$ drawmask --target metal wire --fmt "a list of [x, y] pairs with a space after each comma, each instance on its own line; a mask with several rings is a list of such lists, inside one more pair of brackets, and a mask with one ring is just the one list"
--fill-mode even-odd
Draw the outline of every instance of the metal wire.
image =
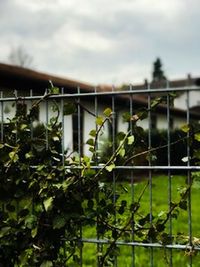
[[[3, 142], [4, 136], [4, 103], [2, 100], [1, 105], [1, 142]], [[1, 90], [1, 99], [3, 99], [3, 93]]]
[[[130, 173], [131, 185], [131, 202], [133, 205], [135, 200], [134, 193], [135, 195], [134, 188], [134, 174], [132, 169]], [[129, 104], [130, 110], [130, 117], [134, 116], [133, 115], [133, 105], [132, 96], [131, 92], [133, 91], [131, 84], [129, 88], [130, 92], [130, 100]], [[130, 266], [134, 267], [135, 265], [135, 249], [133, 245], [132, 248], [132, 260], [131, 264], [133, 264]], [[134, 241], [134, 212], [132, 212], [132, 241]], [[133, 135], [133, 126], [131, 122], [130, 125], [130, 134]]]
[[[148, 104], [148, 150], [151, 150], [152, 147], [151, 146], [152, 126], [152, 121], [151, 104], [151, 95], [152, 94], [148, 93], [148, 100], [147, 98]], [[152, 205], [153, 202], [152, 197], [152, 172], [150, 168], [149, 170], [149, 208], [149, 221], [151, 228], [152, 226], [152, 212], [153, 214]], [[154, 261], [153, 251], [153, 247], [149, 247], [150, 251], [150, 266], [153, 267]], [[149, 167], [151, 167], [152, 163], [151, 157], [152, 157], [151, 153], [149, 153], [148, 156]], [[148, 84], [148, 91], [150, 91], [150, 84]], [[152, 239], [150, 239], [151, 244], [152, 243]]]
[[[167, 95], [167, 132], [167, 144], [168, 142], [167, 150], [167, 154], [168, 154], [167, 158], [168, 166], [172, 165], [171, 164], [171, 137], [170, 133], [171, 129], [170, 120], [170, 108], [171, 100], [169, 92]], [[172, 186], [171, 175], [171, 171], [172, 170], [168, 169], [168, 206], [170, 211], [172, 200]], [[169, 265], [170, 267], [173, 266], [173, 260], [172, 249], [170, 249], [169, 252]], [[170, 213], [169, 218], [169, 235], [172, 236], [172, 217]], [[165, 87], [168, 88], [169, 86], [168, 80]], [[172, 243], [172, 239], [171, 237], [171, 241]]]

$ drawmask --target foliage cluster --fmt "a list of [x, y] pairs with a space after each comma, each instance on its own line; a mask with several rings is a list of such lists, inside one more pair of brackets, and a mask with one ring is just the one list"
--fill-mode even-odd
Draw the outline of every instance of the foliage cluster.
[[[132, 163], [133, 157], [128, 158], [134, 143], [139, 140], [136, 133], [141, 130], [131, 118], [126, 113], [126, 118], [133, 123], [132, 128], [128, 133], [118, 133], [116, 147], [109, 157], [104, 163], [100, 161], [98, 149], [98, 140], [107, 122], [112, 120], [112, 110], [108, 107], [101, 116], [96, 117], [96, 128], [90, 131], [90, 137], [87, 142], [92, 157], [82, 155], [63, 153], [60, 145], [62, 141], [62, 125], [58, 122], [59, 112], [58, 106], [55, 102], [54, 110], [58, 113], [44, 128], [44, 132], [39, 135], [34, 135], [33, 127], [35, 103], [27, 115], [23, 114], [10, 120], [0, 145], [0, 168], [1, 172], [0, 183], [0, 264], [5, 267], [16, 266], [26, 267], [31, 266], [45, 267], [58, 266], [67, 266], [69, 261], [79, 264], [81, 260], [81, 253], [83, 244], [81, 240], [83, 227], [95, 227], [98, 238], [109, 240], [106, 249], [103, 245], [97, 256], [99, 266], [111, 266], [119, 254], [119, 248], [116, 243], [119, 239], [132, 241], [134, 232], [134, 239], [143, 242], [158, 242], [164, 245], [173, 242], [173, 237], [169, 235], [166, 225], [170, 219], [177, 219], [180, 210], [187, 210], [187, 197], [190, 191], [191, 183], [182, 188], [179, 199], [175, 202], [170, 203], [168, 210], [161, 215], [157, 214], [141, 213], [141, 200], [148, 186], [148, 182], [136, 199], [130, 203], [120, 197], [120, 193], [109, 184], [105, 182], [105, 178], [111, 173], [115, 173], [119, 160], [125, 159], [119, 163], [124, 166]], [[64, 108], [69, 115], [71, 109], [70, 104]], [[199, 135], [195, 136], [199, 139]]]
[[[134, 138], [135, 140], [132, 146], [129, 146], [129, 150], [126, 150], [126, 156], [125, 154], [127, 164], [128, 164], [132, 156], [134, 165], [149, 165], [149, 160], [150, 158], [153, 165], [162, 166], [167, 166], [169, 161], [174, 166], [187, 166], [187, 160], [185, 160], [187, 157], [187, 133], [180, 129], [171, 130], [169, 134], [170, 134], [170, 142], [168, 146], [168, 131], [155, 129], [151, 131], [151, 143], [152, 149], [151, 153], [142, 153], [148, 150], [148, 136], [149, 132], [140, 127], [134, 127]], [[101, 156], [102, 161], [106, 162], [112, 152], [112, 140], [106, 140], [102, 147]], [[197, 162], [197, 157], [200, 146], [199, 141], [195, 140], [194, 139], [192, 149], [196, 152], [192, 159], [193, 162]], [[119, 165], [124, 163], [124, 157], [118, 156], [117, 160]], [[172, 173], [180, 173], [185, 171], [181, 170], [172, 171]], [[194, 133], [199, 132], [199, 127], [195, 126]], [[118, 136], [116, 136], [116, 141], [118, 144]], [[170, 159], [168, 156], [170, 152]]]

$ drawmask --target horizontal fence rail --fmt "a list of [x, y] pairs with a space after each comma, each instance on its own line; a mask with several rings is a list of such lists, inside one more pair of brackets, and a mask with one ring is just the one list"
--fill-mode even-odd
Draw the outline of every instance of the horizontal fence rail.
[[[128, 95], [143, 94], [141, 95], [150, 94], [165, 93], [176, 92], [199, 91], [200, 87], [194, 86], [187, 86], [183, 87], [169, 88], [167, 87], [163, 89], [136, 89], [135, 90], [133, 86], [130, 86], [131, 89], [127, 91], [113, 91], [105, 92], [103, 91], [99, 92], [95, 92], [95, 88], [93, 92], [89, 92], [85, 93], [79, 92], [71, 94], [72, 93], [66, 94], [67, 93], [59, 94], [49, 94], [48, 97], [50, 99], [56, 99], [71, 98], [75, 98], [80, 97], [80, 98], [100, 96], [113, 96], [124, 95]], [[38, 95], [34, 96], [33, 95], [29, 96], [19, 96], [19, 98], [27, 100], [38, 100], [44, 97], [46, 94], [42, 95]], [[4, 102], [5, 101], [15, 101], [18, 97], [14, 93], [12, 94], [16, 96], [10, 97], [4, 97], [2, 93], [1, 96], [0, 101]]]

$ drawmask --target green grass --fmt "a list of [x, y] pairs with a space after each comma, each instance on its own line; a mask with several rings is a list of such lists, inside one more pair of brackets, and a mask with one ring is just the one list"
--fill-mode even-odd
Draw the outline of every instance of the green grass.
[[[152, 179], [152, 210], [155, 215], [162, 211], [168, 211], [169, 182], [168, 176], [157, 176]], [[134, 248], [135, 262], [135, 266], [142, 267], [150, 266], [150, 256], [152, 252], [154, 261], [153, 264], [154, 267], [162, 267], [169, 266], [166, 259], [169, 255], [169, 250], [165, 249], [153, 249], [153, 251], [148, 248], [136, 247]], [[192, 234], [196, 237], [200, 237], [200, 230], [199, 223], [200, 219], [199, 204], [199, 188], [192, 188], [191, 197], [192, 223]], [[134, 184], [133, 187], [127, 182], [122, 184], [118, 183], [116, 188], [122, 192], [121, 198], [127, 200], [127, 202], [131, 203], [131, 191], [134, 191], [134, 199], [137, 200], [148, 180], [144, 180]], [[177, 219], [173, 219], [172, 224], [172, 230], [174, 235], [180, 232], [187, 236], [189, 231], [188, 222], [188, 211], [182, 210], [181, 211]], [[97, 266], [96, 261], [97, 245], [93, 244], [84, 244], [83, 249], [83, 267]], [[118, 266], [128, 267], [132, 266], [132, 254], [133, 252], [132, 247], [124, 246], [120, 246], [120, 254], [118, 257]], [[171, 191], [172, 201], [175, 202], [180, 199], [180, 195], [177, 189], [185, 186], [185, 181], [186, 177], [174, 175], [171, 179]], [[189, 257], [185, 255], [185, 251], [175, 249], [172, 251], [173, 259], [173, 266], [188, 266], [189, 261]], [[146, 215], [150, 210], [150, 190], [148, 186], [141, 200], [140, 213]], [[96, 233], [95, 228], [90, 228], [84, 229], [83, 236], [89, 238], [96, 238]], [[200, 253], [192, 258], [193, 262], [193, 266], [200, 267]], [[125, 193], [121, 188], [121, 184], [128, 189], [128, 193]]]

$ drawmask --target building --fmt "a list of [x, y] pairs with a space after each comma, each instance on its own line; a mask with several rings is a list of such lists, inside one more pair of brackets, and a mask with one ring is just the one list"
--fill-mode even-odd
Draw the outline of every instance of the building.
[[[72, 151], [76, 150], [79, 137], [86, 153], [87, 150], [86, 141], [88, 138], [90, 130], [95, 128], [95, 116], [103, 114], [103, 110], [107, 107], [114, 109], [113, 118], [115, 127], [115, 131], [127, 131], [129, 124], [123, 121], [123, 114], [130, 111], [130, 102], [132, 108], [131, 112], [134, 116], [139, 110], [139, 112], [148, 108], [148, 94], [143, 92], [147, 85], [146, 83], [142, 85], [136, 85], [132, 87], [133, 94], [126, 90], [125, 92], [119, 92], [119, 88], [114, 89], [110, 86], [105, 86], [101, 85], [97, 86], [65, 78], [55, 76], [24, 68], [5, 64], [0, 64], [0, 73], [1, 109], [0, 113], [2, 125], [15, 115], [21, 112], [27, 112], [38, 96], [43, 97], [46, 91], [52, 84], [60, 89], [60, 96], [55, 99], [62, 110], [59, 116], [59, 120], [63, 123], [64, 141], [64, 148]], [[170, 127], [174, 129], [179, 127], [186, 122], [186, 112], [185, 93], [179, 90], [170, 108]], [[167, 107], [165, 103], [161, 103], [151, 113], [151, 128], [163, 129], [167, 127]], [[36, 118], [37, 122], [47, 123], [52, 116], [55, 116], [55, 112], [51, 108], [54, 100], [50, 97], [47, 101], [41, 102], [39, 108]], [[167, 86], [174, 89], [187, 86], [194, 87], [197, 80], [190, 77], [189, 84], [188, 79], [169, 82]], [[71, 115], [65, 114], [64, 108], [67, 103], [76, 106], [76, 112]], [[191, 109], [199, 105], [198, 101], [200, 93], [194, 90], [194, 99], [192, 94], [191, 97], [194, 101], [190, 106]], [[145, 129], [149, 129], [149, 121], [145, 119], [137, 122]], [[110, 134], [111, 123], [109, 122], [105, 127], [105, 131], [104, 138], [108, 138]], [[199, 113], [194, 110], [190, 114], [192, 119], [199, 121], [200, 117]], [[164, 95], [158, 91], [151, 94], [151, 100]], [[162, 88], [167, 85], [157, 83], [149, 85], [152, 88]], [[77, 112], [79, 109], [79, 115]]]

